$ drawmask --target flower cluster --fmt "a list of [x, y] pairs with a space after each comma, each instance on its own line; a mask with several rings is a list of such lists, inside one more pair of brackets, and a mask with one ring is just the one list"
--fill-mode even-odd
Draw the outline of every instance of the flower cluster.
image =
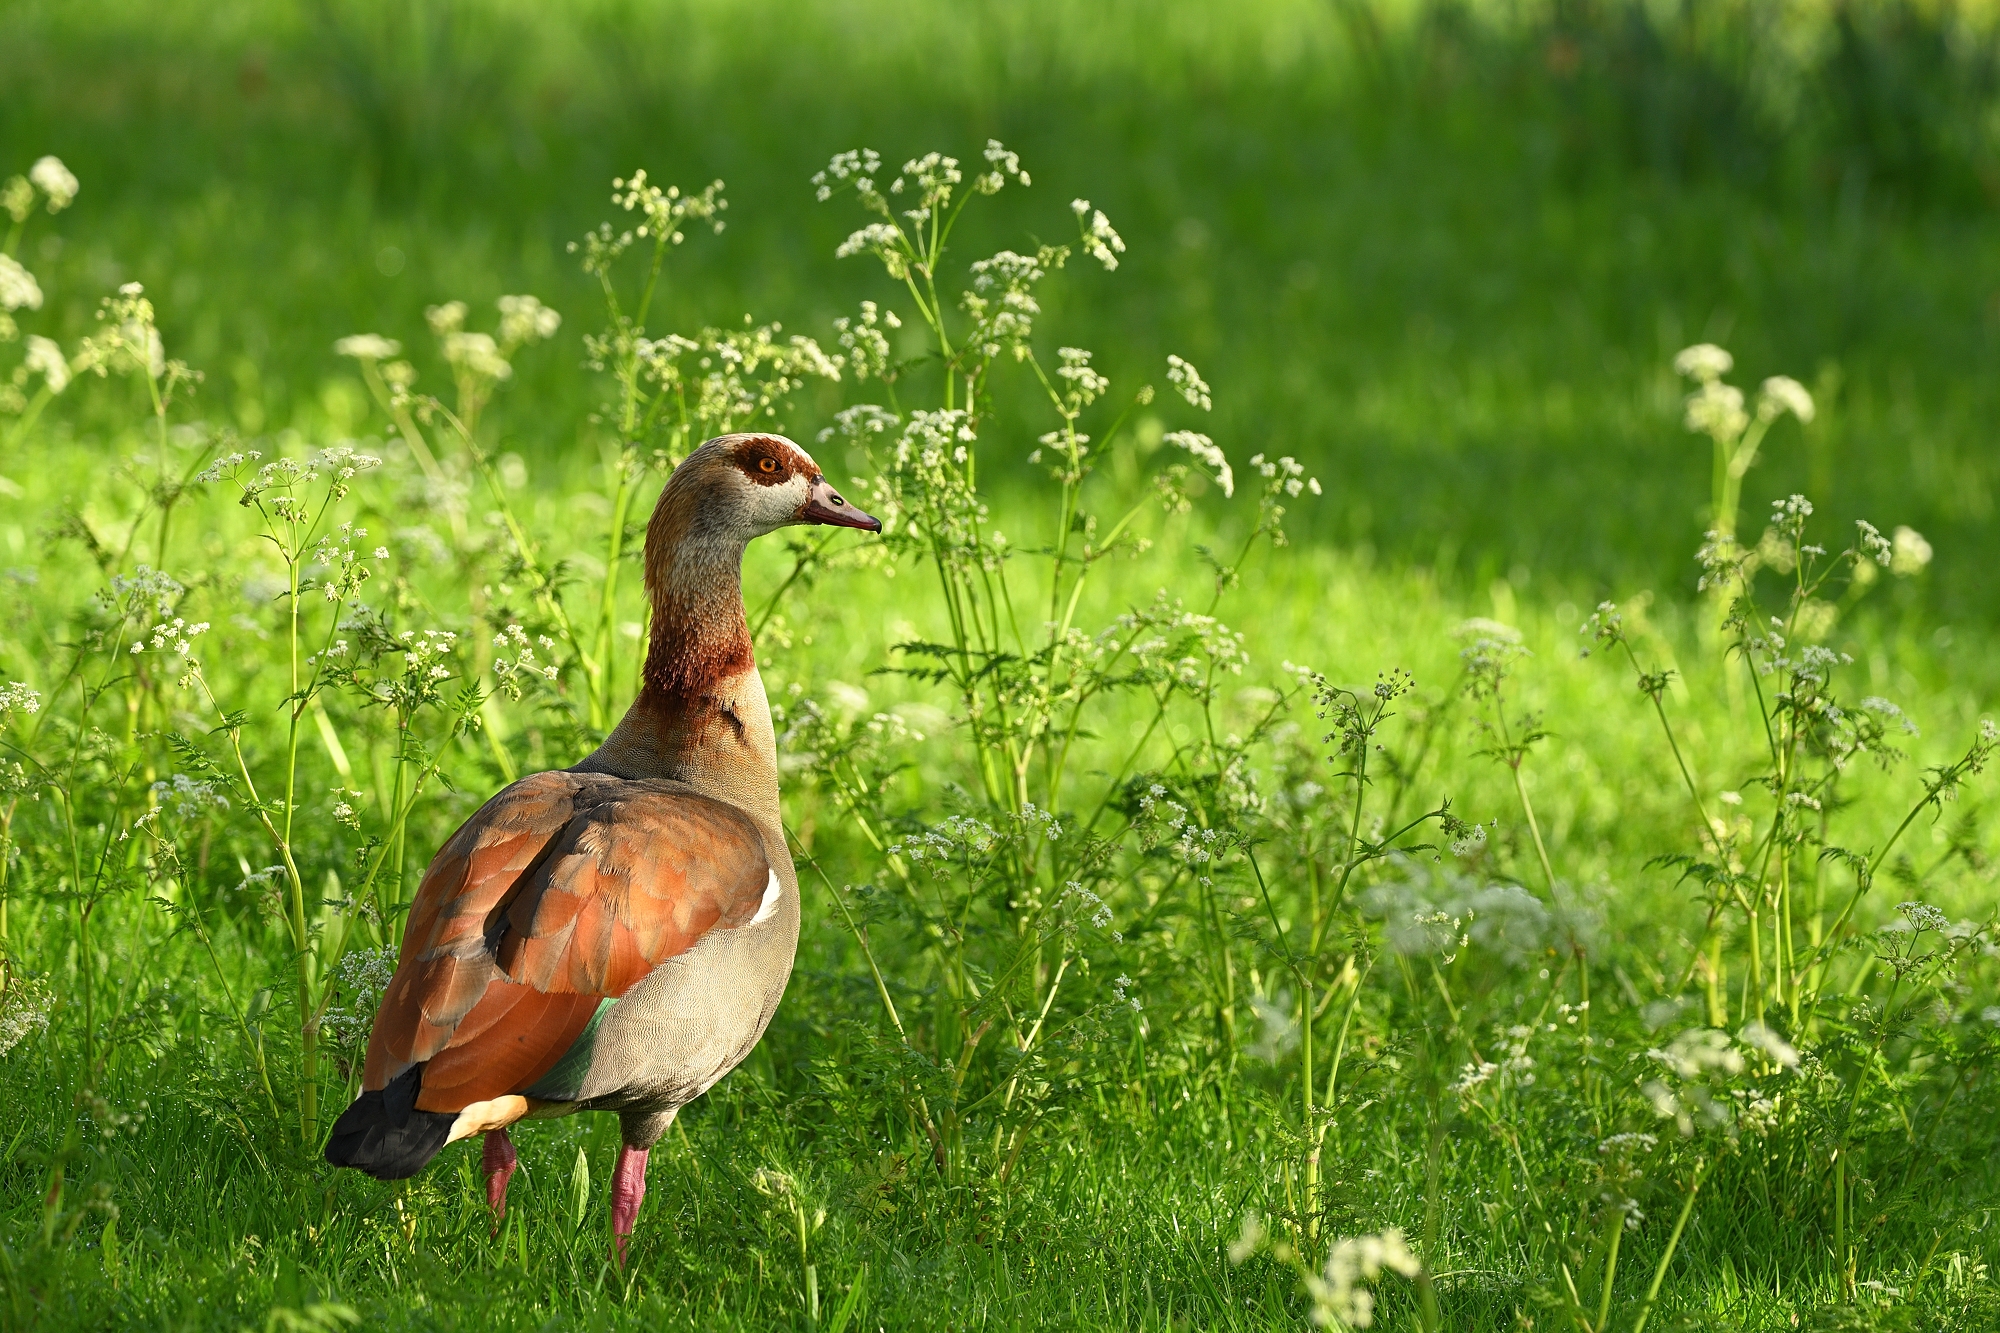
[[838, 317], [833, 322], [840, 346], [844, 349], [846, 362], [858, 383], [872, 378], [892, 379], [891, 349], [886, 330], [898, 330], [903, 323], [893, 311], [881, 310], [875, 301], [863, 300], [858, 318]]
[[989, 824], [970, 816], [953, 816], [922, 832], [910, 835], [888, 849], [889, 854], [903, 856], [913, 864], [927, 868], [935, 875], [945, 874], [953, 864], [986, 858], [1001, 842], [1001, 834]]
[[38, 691], [21, 682], [11, 682], [0, 688], [0, 722], [4, 722], [11, 714], [32, 715], [40, 710], [42, 700]]
[[1233, 470], [1226, 456], [1208, 435], [1193, 431], [1181, 430], [1166, 433], [1162, 438], [1163, 443], [1185, 451], [1210, 471], [1216, 484], [1226, 497], [1233, 497], [1235, 482]]
[[152, 650], [171, 654], [179, 659], [177, 666], [180, 672], [177, 683], [183, 689], [191, 685], [200, 672], [201, 664], [193, 655], [194, 640], [211, 628], [208, 622], [191, 623], [177, 616], [153, 625], [147, 636], [133, 643], [129, 651], [136, 656], [147, 651], [148, 641]]
[[0, 252], [0, 313], [9, 313], [24, 308], [32, 310], [39, 310], [44, 300], [42, 291], [34, 275], [11, 256]]
[[492, 668], [500, 689], [510, 699], [519, 700], [523, 695], [526, 682], [536, 678], [551, 682], [558, 678], [560, 668], [552, 662], [544, 663], [536, 660], [536, 646], [553, 655], [557, 645], [548, 635], [537, 635], [532, 643], [527, 633], [519, 624], [509, 624], [495, 636], [493, 643], [496, 654]]
[[9, 977], [5, 990], [0, 992], [0, 1059], [4, 1057], [32, 1033], [47, 1031], [56, 1000], [46, 980], [36, 977], [17, 976]]
[[1035, 319], [1041, 310], [1032, 290], [1052, 268], [1061, 267], [1068, 254], [1064, 249], [1044, 246], [1031, 257], [1006, 249], [970, 265], [972, 287], [961, 294], [960, 304], [974, 322], [965, 342], [984, 358], [993, 358], [1010, 349], [1018, 360], [1026, 357]]
[[725, 225], [721, 215], [729, 206], [723, 195], [724, 183], [718, 178], [696, 195], [684, 195], [676, 185], [663, 189], [649, 183], [645, 169], [639, 169], [629, 178], [613, 179], [613, 202], [627, 212], [638, 211], [644, 219], [632, 234], [638, 238], [653, 238], [676, 246], [684, 241], [683, 224], [691, 219], [708, 225], [713, 233], [720, 234]]
[[1210, 411], [1212, 407], [1210, 388], [1193, 365], [1177, 355], [1169, 354], [1167, 376], [1169, 381], [1188, 403], [1205, 411]]
[[1125, 252], [1127, 247], [1102, 210], [1094, 209], [1089, 200], [1077, 197], [1071, 201], [1071, 208], [1078, 220], [1081, 242], [1086, 253], [1096, 260], [1108, 271], [1115, 270], [1119, 263], [1118, 256]]
[[328, 1008], [321, 1018], [321, 1029], [337, 1047], [354, 1053], [365, 1042], [372, 1027], [374, 1015], [393, 975], [397, 960], [396, 949], [385, 947], [352, 950], [340, 958], [329, 981], [329, 991], [343, 998], [342, 1004]]

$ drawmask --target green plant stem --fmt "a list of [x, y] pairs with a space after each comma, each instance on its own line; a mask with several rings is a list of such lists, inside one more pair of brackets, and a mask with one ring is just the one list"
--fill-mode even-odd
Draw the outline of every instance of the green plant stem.
[[1692, 1211], [1708, 1165], [1707, 1159], [1698, 1160], [1688, 1192], [1660, 1260], [1657, 1265], [1641, 1308], [1633, 1326], [1632, 1333], [1643, 1333], [1655, 1305], [1667, 1271], [1671, 1263]]
[[1496, 702], [1496, 715], [1500, 724], [1503, 742], [1509, 752], [1509, 768], [1516, 793], [1526, 819], [1551, 898], [1556, 897], [1556, 883], [1551, 863], [1531, 801], [1526, 790], [1521, 771], [1522, 756], [1513, 752], [1513, 746], [1506, 722], [1504, 709]]
[[[863, 954], [885, 1012], [906, 1050], [910, 1049], [909, 1039], [867, 935], [855, 919], [842, 894], [814, 856], [799, 843], [795, 833], [788, 829], [788, 837], [821, 878]], [[920, 1092], [914, 1096], [921, 1123], [931, 1144], [935, 1163], [941, 1174], [949, 1175], [950, 1167], [944, 1144], [924, 1095]]]

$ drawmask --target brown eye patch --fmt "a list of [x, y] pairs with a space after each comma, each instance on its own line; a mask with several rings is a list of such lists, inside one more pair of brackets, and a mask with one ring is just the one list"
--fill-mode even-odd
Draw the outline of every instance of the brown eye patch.
[[796, 452], [781, 441], [764, 436], [745, 441], [737, 449], [733, 460], [749, 479], [761, 485], [777, 485], [789, 480], [797, 472]]

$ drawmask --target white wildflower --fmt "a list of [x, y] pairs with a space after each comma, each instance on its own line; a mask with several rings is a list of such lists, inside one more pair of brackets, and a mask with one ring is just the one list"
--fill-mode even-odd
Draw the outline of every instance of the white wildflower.
[[503, 342], [516, 345], [545, 340], [552, 337], [560, 326], [562, 316], [531, 295], [502, 295], [498, 301], [500, 316], [500, 337]]
[[340, 338], [334, 345], [334, 351], [339, 356], [363, 360], [380, 361], [389, 360], [399, 354], [402, 346], [397, 341], [374, 333], [363, 333]]
[[1492, 1062], [1483, 1061], [1475, 1063], [1468, 1063], [1463, 1066], [1460, 1077], [1451, 1086], [1451, 1090], [1462, 1097], [1488, 1081], [1492, 1076], [1500, 1071], [1500, 1066]]
[[1058, 354], [1061, 363], [1056, 372], [1057, 376], [1068, 383], [1073, 394], [1085, 405], [1091, 403], [1109, 387], [1109, 380], [1090, 365], [1093, 354], [1089, 350], [1071, 347], [1059, 348]]
[[1794, 1047], [1775, 1031], [1759, 1021], [1753, 1021], [1739, 1032], [1738, 1037], [1742, 1043], [1760, 1051], [1778, 1064], [1786, 1068], [1796, 1068], [1800, 1061], [1799, 1053]]
[[9, 312], [22, 308], [39, 309], [43, 302], [43, 294], [34, 276], [11, 256], [0, 252], [0, 313]]
[[1018, 153], [1008, 149], [997, 139], [989, 139], [983, 154], [991, 169], [975, 179], [974, 185], [981, 193], [992, 194], [1001, 189], [1010, 175], [1017, 179], [1023, 187], [1030, 184], [1029, 174], [1021, 169]]
[[1858, 541], [1861, 554], [1884, 568], [1890, 566], [1894, 558], [1894, 544], [1882, 535], [1874, 525], [1865, 520], [1857, 520]]
[[1247, 1048], [1250, 1054], [1274, 1064], [1297, 1045], [1299, 1038], [1299, 1024], [1292, 1012], [1292, 995], [1282, 990], [1274, 999], [1254, 994], [1249, 1002], [1261, 1026], [1260, 1038]]
[[1727, 1033], [1707, 1028], [1697, 1028], [1678, 1033], [1666, 1049], [1649, 1049], [1646, 1054], [1671, 1070], [1682, 1079], [1704, 1078], [1711, 1070], [1732, 1077], [1744, 1071], [1744, 1058], [1732, 1045]]
[[333, 969], [331, 987], [342, 1003], [328, 1009], [322, 1019], [322, 1029], [337, 1047], [352, 1048], [365, 1043], [372, 1027], [374, 1015], [393, 975], [397, 962], [397, 950], [385, 947], [378, 949], [363, 948], [345, 953]]
[[14, 977], [4, 992], [0, 992], [0, 1058], [5, 1056], [32, 1032], [46, 1031], [55, 1002], [54, 994], [46, 982], [38, 978]]
[[60, 347], [54, 340], [38, 335], [30, 335], [26, 340], [23, 366], [30, 375], [41, 375], [52, 394], [61, 394], [70, 382], [71, 372], [69, 364]]
[[879, 154], [873, 150], [864, 148], [836, 153], [830, 161], [828, 167], [812, 176], [811, 182], [816, 188], [816, 198], [823, 202], [830, 198], [836, 186], [854, 180], [862, 194], [874, 194], [873, 178], [880, 170], [881, 160]]
[[1125, 251], [1126, 245], [1102, 211], [1093, 209], [1089, 200], [1079, 198], [1072, 200], [1071, 207], [1078, 218], [1083, 245], [1087, 253], [1100, 262], [1107, 271], [1116, 269], [1119, 262], [1117, 256]]
[[1733, 355], [1715, 344], [1703, 343], [1688, 347], [1676, 355], [1673, 364], [1676, 373], [1703, 383], [1714, 382], [1733, 367]]
[[494, 338], [486, 333], [476, 332], [450, 331], [443, 335], [443, 351], [447, 360], [457, 367], [469, 373], [493, 380], [504, 380], [512, 375], [511, 365], [501, 354]]
[[1321, 1274], [1307, 1277], [1306, 1284], [1314, 1305], [1313, 1320], [1321, 1326], [1371, 1327], [1373, 1322], [1374, 1296], [1369, 1287], [1387, 1270], [1414, 1279], [1421, 1270], [1421, 1262], [1408, 1248], [1399, 1229], [1390, 1227], [1377, 1234], [1340, 1240], [1329, 1254]]
[[1749, 423], [1741, 390], [1709, 378], [1695, 392], [1688, 395], [1685, 401], [1684, 426], [1691, 432], [1729, 439], [1740, 436]]
[[74, 200], [80, 189], [79, 181], [60, 159], [52, 155], [45, 155], [34, 163], [28, 173], [29, 181], [47, 197], [49, 213], [58, 212]]
[[1762, 382], [1758, 406], [1758, 415], [1769, 421], [1788, 411], [1803, 423], [1810, 423], [1814, 418], [1816, 410], [1813, 398], [1800, 382], [1790, 377], [1781, 375], [1767, 378]]
[[902, 240], [901, 230], [892, 223], [872, 223], [853, 232], [836, 250], [836, 258], [845, 258], [872, 250], [883, 256], [886, 260], [893, 255], [898, 255], [897, 248]]
[[1253, 1211], [1242, 1218], [1238, 1236], [1229, 1246], [1227, 1252], [1231, 1263], [1241, 1265], [1261, 1249], [1267, 1237], [1266, 1229], [1260, 1216]]
[[1162, 436], [1164, 443], [1183, 449], [1213, 470], [1216, 481], [1226, 497], [1233, 497], [1234, 480], [1233, 472], [1226, 457], [1207, 435], [1190, 431], [1175, 431]]
[[1932, 931], [1941, 933], [1947, 930], [1950, 924], [1948, 917], [1937, 908], [1919, 901], [1906, 901], [1898, 904], [1898, 911], [1915, 931]]
[[462, 327], [468, 309], [464, 301], [454, 300], [426, 308], [426, 320], [434, 333], [441, 336], [457, 331]]
[[153, 783], [149, 791], [155, 807], [166, 811], [177, 819], [186, 820], [196, 818], [211, 809], [229, 810], [230, 802], [214, 782], [176, 773], [167, 780]]
[[1177, 355], [1169, 355], [1167, 376], [1170, 382], [1189, 403], [1205, 411], [1211, 410], [1212, 406], [1209, 386], [1201, 377], [1194, 366]]
[[1919, 532], [1907, 526], [1898, 526], [1893, 535], [1891, 556], [1888, 566], [1892, 574], [1909, 577], [1923, 570], [1931, 561], [1933, 554], [1932, 546]]
[[4, 720], [10, 713], [32, 715], [38, 712], [41, 706], [41, 697], [38, 691], [19, 681], [0, 687], [0, 720]]

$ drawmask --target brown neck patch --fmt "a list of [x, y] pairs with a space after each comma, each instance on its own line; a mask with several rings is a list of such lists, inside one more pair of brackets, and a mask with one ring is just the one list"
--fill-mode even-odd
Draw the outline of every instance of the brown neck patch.
[[652, 604], [652, 626], [643, 677], [646, 688], [686, 711], [707, 712], [720, 683], [753, 667], [752, 647], [742, 600], [740, 567], [744, 544], [717, 521], [704, 522], [699, 479], [676, 473], [660, 496], [648, 528], [645, 559], [646, 582]]

